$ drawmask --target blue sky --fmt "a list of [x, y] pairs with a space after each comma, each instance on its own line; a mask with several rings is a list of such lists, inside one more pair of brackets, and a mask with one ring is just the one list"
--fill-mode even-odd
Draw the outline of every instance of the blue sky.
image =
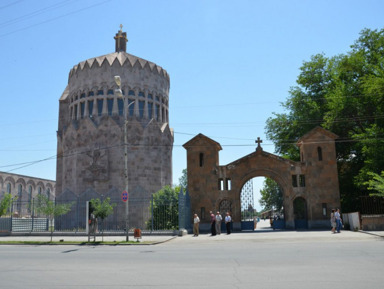
[[170, 101], [170, 124], [175, 133], [173, 156], [173, 181], [177, 183], [182, 171], [186, 166], [186, 153], [182, 145], [198, 133], [202, 133], [220, 143], [224, 149], [220, 152], [220, 165], [224, 165], [254, 151], [256, 147], [255, 140], [258, 136], [263, 139], [263, 149], [273, 153], [275, 148], [265, 137], [265, 121], [275, 112], [282, 112], [281, 103], [289, 96], [288, 91], [294, 85], [299, 72], [299, 67], [313, 55], [319, 53], [329, 56], [347, 52], [363, 28], [378, 29], [383, 28], [384, 1], [377, 0], [355, 1], [319, 1], [199, 0], [140, 0], [91, 0], [2, 0], [0, 4], [0, 50], [2, 55], [0, 65], [1, 92], [0, 119], [0, 170], [54, 180], [56, 176], [56, 133], [58, 121], [58, 100], [66, 86], [70, 69], [78, 63], [86, 59], [114, 52], [114, 36], [121, 23], [128, 36], [127, 52], [156, 63], [167, 70], [171, 78]]

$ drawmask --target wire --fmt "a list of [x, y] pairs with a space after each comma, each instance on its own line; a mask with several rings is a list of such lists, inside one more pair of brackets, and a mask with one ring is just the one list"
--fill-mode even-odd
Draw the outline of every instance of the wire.
[[16, 4], [20, 2], [22, 2], [25, 0], [18, 0], [20, 1], [16, 1], [5, 5], [0, 7], [0, 10], [7, 8]]
[[[87, 149], [79, 152], [69, 153], [60, 156], [56, 155], [51, 156], [46, 158], [34, 161], [22, 163], [8, 165], [0, 166], [0, 168], [5, 168], [7, 167], [20, 166], [10, 170], [7, 172], [11, 172], [23, 168], [34, 165], [38, 163], [55, 159], [72, 157], [78, 155], [87, 154], [93, 152], [95, 149]], [[337, 143], [352, 142], [366, 142], [377, 141], [381, 142], [384, 141], [384, 137], [382, 138], [367, 138], [355, 140], [353, 139], [345, 139], [337, 141]], [[151, 144], [146, 145], [142, 144], [131, 144], [130, 147], [173, 147], [178, 146], [176, 147], [181, 147], [184, 145], [149, 145]], [[233, 145], [227, 144], [223, 144], [222, 147], [254, 147], [256, 144], [239, 144]], [[107, 146], [96, 148], [98, 150], [104, 150], [124, 146], [124, 144], [118, 144], [120, 145]], [[311, 142], [306, 142], [306, 144], [314, 144], [329, 143], [329, 141], [315, 141]], [[289, 145], [296, 145], [298, 141], [294, 141], [290, 142], [282, 142], [282, 144]], [[271, 143], [263, 143], [263, 147], [264, 146], [274, 145]], [[194, 146], [197, 147], [207, 147], [202, 145], [200, 146]], [[372, 145], [377, 145], [376, 143]]]
[[44, 24], [55, 21], [62, 18], [90, 9], [104, 4], [113, 0], [106, 0], [86, 7], [81, 9], [76, 10], [72, 12], [67, 13], [60, 16], [55, 17], [47, 20], [36, 23], [27, 27], [22, 28], [14, 30], [4, 34], [0, 35], [0, 38], [13, 34], [18, 32], [27, 30], [34, 27]]
[[18, 22], [23, 21], [27, 19], [32, 18], [35, 16], [45, 13], [45, 12], [50, 10], [54, 10], [61, 7], [66, 5], [70, 3], [65, 3], [67, 2], [71, 2], [74, 0], [66, 0], [61, 2], [60, 2], [50, 6], [40, 9], [35, 11], [18, 17], [4, 22], [0, 23], [0, 27], [3, 27], [11, 25]]

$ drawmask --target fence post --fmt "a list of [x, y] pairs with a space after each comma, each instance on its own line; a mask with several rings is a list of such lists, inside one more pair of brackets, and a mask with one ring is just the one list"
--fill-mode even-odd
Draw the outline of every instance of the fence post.
[[153, 193], [151, 196], [151, 233], [152, 235], [154, 224], [154, 208]]
[[32, 215], [32, 221], [31, 232], [33, 232], [34, 228], [34, 198], [32, 198], [32, 209], [31, 207]]
[[11, 198], [11, 207], [10, 214], [11, 214], [10, 218], [11, 222], [10, 226], [10, 230], [12, 233], [13, 227], [13, 198]]

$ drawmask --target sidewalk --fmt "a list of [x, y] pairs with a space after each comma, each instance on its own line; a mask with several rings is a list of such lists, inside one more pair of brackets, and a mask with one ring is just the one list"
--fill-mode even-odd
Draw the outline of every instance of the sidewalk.
[[[50, 242], [51, 238], [49, 234], [45, 235], [40, 235], [36, 236], [24, 235], [25, 236], [18, 235], [4, 236], [0, 236], [0, 244], [3, 242]], [[162, 243], [173, 239], [178, 236], [166, 235], [143, 235], [141, 239], [138, 239], [138, 243], [149, 245]], [[77, 236], [69, 235], [63, 235], [59, 236], [54, 234], [52, 241], [55, 242], [63, 242], [63, 244], [67, 244], [64, 242], [77, 243], [83, 243], [88, 242], [88, 236], [86, 235]], [[117, 236], [106, 236], [96, 235], [96, 242], [101, 242], [103, 238], [104, 242], [114, 242], [118, 243], [121, 242], [125, 242], [126, 236], [121, 235]], [[129, 236], [129, 241], [137, 241], [133, 236]], [[93, 238], [91, 238], [91, 242], [93, 242]]]
[[[379, 240], [384, 240], [384, 231], [359, 231], [355, 232], [346, 230], [342, 230], [340, 234], [332, 234], [331, 231], [305, 230], [301, 231], [287, 230], [268, 230], [264, 227], [257, 230], [245, 232], [234, 232], [230, 235], [223, 234], [215, 236], [205, 233], [201, 234], [195, 239], [191, 233], [182, 237], [170, 235], [144, 235], [139, 239], [139, 243], [143, 245], [153, 245], [162, 243], [173, 240], [178, 244], [186, 244], [191, 242], [196, 243], [201, 242], [205, 243], [216, 242], [236, 242], [240, 241], [263, 242], [300, 242], [304, 241], [319, 242], [324, 242], [341, 240], [348, 241], [369, 241], [374, 239]], [[27, 235], [0, 236], [0, 244], [6, 242], [39, 242], [46, 243], [50, 242], [50, 235], [31, 236]], [[53, 242], [63, 242], [63, 244], [77, 243], [79, 244], [88, 242], [88, 236], [59, 235], [53, 235]], [[117, 236], [104, 236], [104, 242], [109, 242], [119, 244], [119, 242], [125, 242], [126, 236], [121, 235]], [[102, 242], [102, 236], [96, 236], [96, 242]], [[129, 241], [137, 241], [133, 236], [129, 236]]]

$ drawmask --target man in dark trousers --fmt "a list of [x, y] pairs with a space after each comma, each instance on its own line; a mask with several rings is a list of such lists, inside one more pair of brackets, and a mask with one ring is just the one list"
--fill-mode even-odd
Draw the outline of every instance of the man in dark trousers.
[[211, 236], [215, 236], [216, 234], [216, 227], [215, 229], [216, 222], [216, 218], [212, 211], [210, 211], [211, 225]]
[[227, 234], [230, 234], [231, 232], [231, 220], [232, 222], [229, 212], [226, 213], [225, 222], [226, 226]]

